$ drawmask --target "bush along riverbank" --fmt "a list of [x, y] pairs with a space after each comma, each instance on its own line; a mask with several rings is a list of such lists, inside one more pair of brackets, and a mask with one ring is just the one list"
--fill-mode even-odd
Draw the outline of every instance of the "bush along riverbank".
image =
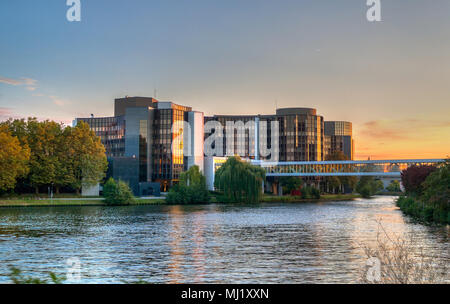
[[411, 216], [415, 219], [427, 223], [450, 224], [450, 162], [448, 159], [437, 167], [425, 166], [413, 166], [402, 172], [402, 182], [406, 191], [406, 196], [401, 196], [397, 201], [397, 206], [406, 214]]

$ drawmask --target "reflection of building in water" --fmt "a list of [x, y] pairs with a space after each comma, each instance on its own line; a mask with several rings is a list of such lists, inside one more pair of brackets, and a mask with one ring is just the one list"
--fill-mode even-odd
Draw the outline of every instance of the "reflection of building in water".
[[180, 206], [174, 206], [169, 209], [169, 216], [170, 224], [169, 228], [170, 250], [170, 255], [168, 269], [169, 270], [168, 277], [168, 283], [174, 284], [179, 283], [183, 276], [182, 271], [184, 252], [182, 246], [182, 235], [184, 231], [183, 223], [184, 219], [183, 211], [182, 211]]
[[196, 283], [200, 283], [204, 277], [206, 272], [205, 269], [206, 258], [205, 253], [205, 240], [204, 235], [205, 229], [204, 216], [205, 212], [203, 209], [202, 211], [196, 212], [193, 216], [193, 222], [192, 224], [194, 228], [192, 238], [195, 245], [193, 249], [192, 255], [194, 262], [195, 273], [194, 282]]
[[169, 248], [170, 246], [168, 269], [168, 283], [183, 283], [188, 276], [190, 280], [196, 283], [200, 283], [206, 274], [205, 267], [206, 260], [205, 249], [205, 238], [204, 234], [205, 230], [204, 215], [205, 211], [190, 213], [189, 218], [192, 218], [192, 222], [186, 222], [188, 219], [181, 206], [174, 206], [169, 209]]

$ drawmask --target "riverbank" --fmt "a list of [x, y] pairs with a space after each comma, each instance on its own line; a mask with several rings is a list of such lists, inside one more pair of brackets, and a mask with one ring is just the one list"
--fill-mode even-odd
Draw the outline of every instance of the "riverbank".
[[[88, 199], [64, 197], [65, 198], [56, 198], [52, 200], [40, 198], [36, 199], [29, 198], [23, 199], [14, 198], [10, 199], [0, 199], [0, 208], [5, 207], [37, 207], [78, 206], [108, 206], [103, 200], [103, 198], [98, 197], [86, 198]], [[361, 196], [354, 194], [325, 194], [327, 195], [322, 195], [320, 199], [303, 199], [297, 196], [286, 196], [264, 195], [260, 203], [278, 203], [282, 202], [289, 203], [324, 202], [331, 201], [341, 201], [352, 200]], [[134, 202], [128, 205], [134, 206], [139, 205], [163, 205], [168, 204], [164, 198], [155, 198], [149, 199], [137, 198]], [[210, 203], [220, 204], [221, 202], [214, 200]]]
[[[367, 258], [362, 246], [374, 246], [382, 222], [386, 233], [412, 242], [410, 254], [417, 257], [422, 251], [436, 259], [432, 262], [445, 261], [449, 251], [448, 230], [440, 227], [427, 227], [403, 220], [403, 216], [394, 206], [394, 197], [377, 196], [372, 199], [360, 199], [338, 203], [292, 203], [251, 205], [247, 204], [221, 204], [181, 206], [144, 206], [123, 208], [87, 207], [63, 208], [0, 208], [2, 220], [0, 250], [0, 283], [11, 283], [11, 267], [23, 270], [23, 276], [50, 280], [47, 272], [52, 271], [57, 277], [66, 276], [68, 259], [78, 258], [82, 265], [81, 284], [106, 284], [143, 281], [154, 284], [175, 283], [226, 283], [230, 282], [264, 284], [361, 283], [361, 271], [366, 269]], [[111, 261], [135, 261], [132, 263], [116, 263], [111, 268]], [[183, 267], [170, 267], [183, 260]], [[280, 265], [289, 265], [289, 268], [280, 269]], [[328, 268], [336, 271], [324, 271], [324, 265]], [[141, 269], [152, 269], [151, 273]], [[202, 268], [198, 265], [211, 265]]]
[[305, 199], [299, 196], [284, 196], [268, 195], [264, 195], [261, 201], [265, 203], [277, 203], [281, 202], [294, 203], [317, 202], [338, 201], [344, 201], [356, 199], [362, 197], [357, 194], [324, 194], [318, 199], [311, 198]]
[[413, 197], [406, 196], [402, 196], [397, 199], [396, 204], [402, 211], [405, 214], [420, 222], [428, 224], [439, 224], [446, 225], [450, 224], [450, 213], [448, 210], [441, 208], [437, 206], [426, 204], [422, 202], [418, 199]]
[[[51, 200], [37, 199], [28, 199], [24, 200], [14, 199], [9, 200], [0, 200], [0, 208], [15, 207], [56, 207], [63, 206], [67, 207], [90, 206], [109, 206], [101, 199], [81, 199], [67, 200], [55, 199]], [[164, 198], [159, 199], [136, 199], [133, 203], [129, 204], [130, 206], [143, 205], [158, 205], [167, 204]]]

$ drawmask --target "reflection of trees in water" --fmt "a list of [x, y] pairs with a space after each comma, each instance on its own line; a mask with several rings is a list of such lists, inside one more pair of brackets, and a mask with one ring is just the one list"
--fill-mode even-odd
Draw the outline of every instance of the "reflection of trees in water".
[[[103, 213], [102, 207], [91, 206], [87, 207], [71, 207], [65, 206], [63, 207], [45, 207], [3, 208], [0, 211], [0, 217], [5, 221], [3, 226], [0, 227], [0, 235], [13, 235], [17, 237], [23, 236], [26, 237], [42, 237], [48, 235], [58, 234], [67, 235], [83, 235], [88, 232], [92, 225], [101, 226], [105, 224], [105, 218], [101, 216]], [[89, 223], [85, 223], [88, 217]]]

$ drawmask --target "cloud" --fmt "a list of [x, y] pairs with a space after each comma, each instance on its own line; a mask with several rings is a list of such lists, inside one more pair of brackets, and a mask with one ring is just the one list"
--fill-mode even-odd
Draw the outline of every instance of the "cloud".
[[36, 89], [37, 85], [37, 80], [30, 78], [25, 78], [23, 77], [19, 79], [16, 79], [8, 78], [0, 76], [0, 83], [3, 83], [8, 85], [19, 86], [26, 86], [26, 89], [32, 91], [33, 91]]
[[37, 82], [38, 81], [30, 78], [26, 78], [16, 79], [7, 78], [0, 76], [0, 83], [4, 83], [10, 85], [15, 85], [13, 86], [21, 85], [34, 86]]
[[71, 102], [68, 102], [68, 101], [52, 95], [53, 96], [49, 96], [50, 100], [51, 99], [55, 105], [62, 106], [69, 104]]
[[361, 136], [373, 139], [385, 140], [406, 140], [417, 137], [418, 134], [423, 134], [435, 130], [441, 130], [439, 129], [450, 127], [450, 121], [427, 120], [413, 119], [405, 119], [403, 120], [384, 120], [370, 121], [363, 124], [359, 133]]
[[0, 121], [8, 119], [14, 116], [13, 113], [12, 109], [3, 107], [0, 107]]
[[423, 119], [407, 119], [368, 121], [356, 128], [355, 133], [355, 140], [356, 158], [364, 159], [370, 156], [377, 159], [390, 158], [436, 158], [445, 157], [448, 153], [450, 147], [447, 141], [443, 140], [447, 138], [450, 134], [450, 120], [443, 119], [439, 120]]
[[366, 137], [369, 137], [373, 139], [384, 139], [388, 138], [393, 139], [406, 139], [407, 135], [400, 129], [398, 127], [399, 124], [394, 122], [378, 121], [370, 121], [363, 124], [363, 128], [361, 130], [360, 134]]

